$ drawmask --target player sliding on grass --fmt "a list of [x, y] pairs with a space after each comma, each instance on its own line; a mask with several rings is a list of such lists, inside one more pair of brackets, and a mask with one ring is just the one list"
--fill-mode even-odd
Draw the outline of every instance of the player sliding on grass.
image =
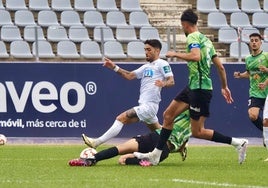
[[[135, 165], [148, 166], [152, 164], [149, 161], [136, 158], [132, 153], [137, 151], [142, 152], [149, 152], [153, 150], [157, 143], [160, 136], [160, 129], [157, 130], [146, 135], [141, 136], [137, 136], [129, 140], [124, 143], [117, 146], [106, 149], [99, 152], [92, 158], [84, 159], [79, 158], [70, 160], [69, 163], [70, 166], [90, 166], [94, 165], [99, 161], [107, 159], [114, 157], [118, 155], [123, 155], [119, 159], [119, 164], [126, 165]], [[187, 150], [185, 145], [189, 138], [191, 134], [190, 124], [189, 117], [189, 111], [186, 111], [175, 119], [174, 127], [171, 135], [168, 140], [165, 144], [160, 159], [162, 161], [167, 158], [170, 152], [180, 152], [183, 162], [186, 158], [187, 154]]]
[[159, 141], [156, 147], [152, 152], [144, 154], [145, 153], [134, 153], [137, 158], [147, 158], [152, 164], [156, 165], [159, 163], [161, 154], [163, 150], [163, 147], [169, 137], [173, 128], [173, 122], [175, 118], [184, 111], [188, 109], [190, 110], [190, 119], [192, 131], [192, 135], [197, 138], [233, 145], [238, 150], [239, 162], [240, 164], [244, 162], [246, 155], [246, 148], [248, 143], [248, 139], [242, 139], [234, 138], [220, 134], [220, 133], [211, 129], [205, 129], [205, 121], [208, 116], [209, 118], [209, 107], [212, 96], [212, 82], [210, 72], [212, 62], [218, 70], [221, 83], [221, 91], [227, 103], [232, 103], [233, 101], [230, 91], [227, 84], [227, 80], [225, 70], [220, 60], [217, 56], [215, 49], [211, 41], [204, 35], [198, 31], [197, 23], [198, 17], [196, 13], [194, 13], [192, 9], [186, 9], [181, 16], [181, 21], [182, 27], [187, 37], [187, 44], [186, 49], [187, 53], [180, 53], [172, 51], [167, 52], [167, 57], [175, 57], [187, 61], [187, 65], [189, 70], [189, 83], [182, 92], [177, 95], [164, 112], [164, 119]]
[[146, 59], [149, 63], [144, 64], [139, 68], [131, 72], [121, 68], [113, 63], [110, 59], [105, 58], [104, 66], [115, 71], [118, 74], [124, 78], [130, 80], [137, 79], [141, 79], [140, 92], [139, 100], [138, 101], [139, 105], [132, 108], [124, 112], [117, 116], [113, 124], [103, 135], [96, 139], [89, 138], [84, 134], [81, 135], [85, 143], [90, 147], [95, 148], [101, 144], [114, 137], [117, 136], [125, 124], [129, 124], [141, 121], [145, 123], [150, 130], [153, 131], [161, 127], [158, 121], [157, 114], [159, 106], [159, 102], [161, 101], [161, 89], [164, 87], [170, 87], [175, 84], [173, 74], [170, 66], [168, 62], [159, 58], [159, 56], [162, 46], [160, 41], [155, 39], [154, 39], [144, 41], [145, 46], [144, 46], [146, 57]]

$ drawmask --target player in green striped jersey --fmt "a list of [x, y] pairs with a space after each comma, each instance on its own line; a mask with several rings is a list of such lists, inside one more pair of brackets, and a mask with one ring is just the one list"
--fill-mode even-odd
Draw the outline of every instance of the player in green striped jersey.
[[186, 9], [181, 16], [181, 21], [182, 27], [187, 37], [186, 44], [186, 53], [183, 53], [171, 51], [167, 52], [166, 57], [175, 57], [187, 61], [187, 64], [189, 72], [189, 80], [188, 84], [183, 91], [182, 91], [175, 97], [167, 108], [164, 113], [164, 118], [163, 127], [160, 135], [160, 139], [156, 148], [152, 152], [144, 153], [135, 152], [134, 155], [139, 158], [146, 158], [154, 165], [158, 164], [164, 145], [169, 137], [173, 128], [173, 122], [175, 118], [185, 110], [189, 109], [190, 113], [190, 118], [192, 133], [194, 137], [217, 142], [233, 145], [238, 150], [238, 160], [241, 165], [246, 157], [246, 148], [248, 143], [248, 139], [242, 139], [226, 136], [214, 130], [205, 128], [205, 121], [208, 116], [209, 118], [209, 111], [210, 101], [212, 97], [212, 82], [210, 72], [212, 62], [216, 66], [221, 82], [221, 92], [227, 103], [232, 103], [233, 101], [230, 91], [228, 87], [225, 69], [216, 53], [216, 52], [212, 43], [205, 35], [199, 32], [197, 27], [198, 15], [191, 9]]
[[264, 105], [266, 97], [268, 93], [268, 87], [262, 90], [258, 87], [259, 83], [263, 83], [268, 77], [268, 73], [264, 71], [263, 72], [261, 67], [265, 67], [268, 68], [268, 54], [267, 52], [263, 52], [261, 48], [262, 42], [262, 36], [258, 33], [253, 33], [249, 35], [250, 41], [249, 45], [251, 50], [251, 55], [248, 55], [245, 59], [246, 69], [247, 70], [242, 73], [238, 72], [234, 72], [234, 77], [237, 78], [249, 78], [250, 84], [249, 92], [248, 109], [248, 113], [249, 117], [252, 122], [258, 129], [262, 131], [263, 129], [263, 120], [261, 116], [258, 114], [260, 114], [260, 110], [263, 110]]

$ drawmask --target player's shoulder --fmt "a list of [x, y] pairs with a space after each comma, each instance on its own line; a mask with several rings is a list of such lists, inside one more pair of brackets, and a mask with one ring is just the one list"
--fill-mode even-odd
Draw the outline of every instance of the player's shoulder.
[[264, 52], [262, 52], [264, 56], [268, 57], [268, 52], [262, 51]]
[[155, 61], [156, 64], [165, 65], [170, 64], [165, 60], [160, 58]]

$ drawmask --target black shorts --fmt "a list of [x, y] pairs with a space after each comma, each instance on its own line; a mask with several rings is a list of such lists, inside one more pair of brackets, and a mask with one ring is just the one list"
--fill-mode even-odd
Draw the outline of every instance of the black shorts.
[[197, 89], [191, 90], [188, 86], [182, 90], [175, 98], [174, 100], [179, 101], [185, 102], [185, 103], [189, 104], [190, 117], [195, 120], [198, 120], [201, 116], [208, 117], [209, 117], [210, 112], [209, 111], [210, 102], [212, 97], [212, 90]]
[[[160, 136], [157, 132], [154, 131], [146, 135], [139, 135], [135, 137], [134, 137], [138, 143], [138, 152], [145, 153], [152, 152], [158, 143]], [[162, 152], [160, 159], [160, 161], [162, 161], [167, 158], [169, 154], [169, 150], [166, 144], [165, 145]]]
[[265, 100], [267, 99], [263, 98], [250, 97], [248, 101], [248, 108], [255, 107], [257, 107], [261, 109], [262, 111], [265, 103]]

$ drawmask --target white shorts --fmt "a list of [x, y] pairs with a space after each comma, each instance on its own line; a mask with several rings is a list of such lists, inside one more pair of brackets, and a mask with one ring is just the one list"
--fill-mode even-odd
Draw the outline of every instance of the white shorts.
[[267, 95], [265, 102], [263, 112], [263, 119], [268, 119], [268, 97]]
[[141, 121], [146, 123], [149, 124], [157, 123], [158, 121], [157, 115], [158, 109], [159, 108], [158, 104], [152, 103], [148, 103], [146, 104], [140, 104], [139, 106], [135, 106], [134, 109], [137, 115], [140, 120]]

